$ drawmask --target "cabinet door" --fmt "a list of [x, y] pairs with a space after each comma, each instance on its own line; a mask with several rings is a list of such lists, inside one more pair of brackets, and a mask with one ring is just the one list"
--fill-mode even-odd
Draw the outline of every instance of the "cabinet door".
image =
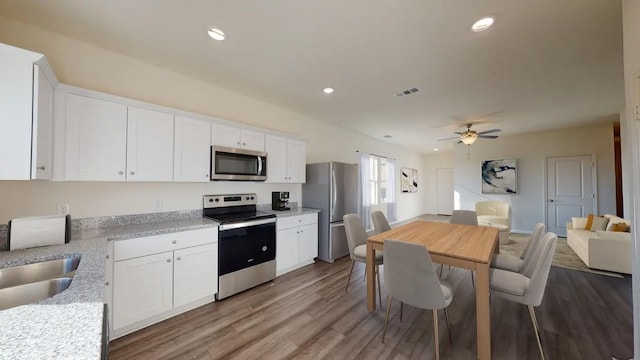
[[114, 329], [118, 329], [172, 309], [173, 283], [173, 252], [167, 252], [116, 262], [114, 263], [113, 310], [113, 321]]
[[218, 243], [214, 243], [174, 251], [174, 307], [178, 307], [208, 296], [212, 296], [218, 292]]
[[127, 172], [126, 177], [127, 181], [173, 181], [173, 166], [174, 154], [173, 150], [174, 134], [174, 122], [173, 115], [129, 106], [127, 118]]
[[299, 262], [302, 262], [314, 259], [318, 254], [318, 223], [299, 227]]
[[299, 246], [298, 235], [299, 229], [297, 228], [292, 228], [288, 229], [277, 231], [276, 260], [276, 271], [277, 275], [281, 275], [285, 270], [297, 264], [298, 262]]
[[212, 126], [212, 145], [222, 146], [226, 147], [237, 148], [241, 148], [241, 129], [236, 127], [214, 124]]
[[287, 139], [278, 136], [266, 135], [266, 142], [267, 162], [267, 175], [268, 179], [267, 182], [276, 183], [284, 183], [288, 182], [287, 175]]
[[245, 149], [257, 151], [265, 151], [265, 134], [263, 133], [246, 129], [241, 130], [241, 143], [242, 141], [241, 148]]
[[288, 181], [294, 183], [306, 183], [306, 143], [301, 141], [293, 140], [288, 140], [287, 145], [287, 155]]
[[34, 76], [33, 85], [33, 123], [32, 144], [31, 179], [43, 179], [50, 180], [52, 176], [53, 133], [53, 85], [42, 70], [39, 65], [34, 65], [33, 72]]
[[67, 94], [65, 168], [66, 180], [107, 181], [125, 181], [127, 114], [127, 107], [123, 105], [76, 95]]
[[210, 136], [211, 128], [211, 124], [206, 121], [185, 118], [175, 116], [175, 140], [174, 163], [174, 181], [179, 182], [210, 182], [209, 172], [210, 166], [210, 147], [211, 141]]

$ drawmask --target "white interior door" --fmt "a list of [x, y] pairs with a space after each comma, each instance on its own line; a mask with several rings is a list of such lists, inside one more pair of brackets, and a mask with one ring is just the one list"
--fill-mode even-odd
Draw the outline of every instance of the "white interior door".
[[552, 157], [547, 158], [547, 193], [546, 197], [547, 205], [547, 215], [546, 222], [547, 230], [566, 237], [566, 224], [573, 217], [584, 217], [595, 212], [597, 195], [596, 182], [596, 167], [594, 155], [582, 155], [580, 156]]
[[451, 215], [454, 209], [454, 172], [452, 168], [442, 168], [436, 170], [437, 182], [436, 186], [437, 196], [437, 214]]

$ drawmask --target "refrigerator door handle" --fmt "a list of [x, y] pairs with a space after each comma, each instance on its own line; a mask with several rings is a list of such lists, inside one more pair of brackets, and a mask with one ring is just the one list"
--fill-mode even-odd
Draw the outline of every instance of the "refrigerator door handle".
[[335, 170], [336, 169], [332, 169], [332, 195], [330, 211], [330, 218], [333, 219], [334, 215], [335, 206], [337, 201], [337, 186]]

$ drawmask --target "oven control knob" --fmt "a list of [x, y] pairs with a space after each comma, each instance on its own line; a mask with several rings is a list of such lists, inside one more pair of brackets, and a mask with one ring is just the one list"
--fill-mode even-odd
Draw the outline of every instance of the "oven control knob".
[[217, 198], [216, 197], [215, 202], [219, 202], [220, 200], [221, 199]]
[[213, 202], [214, 200], [213, 199], [209, 199], [209, 202]]
[[249, 200], [251, 198], [247, 196], [246, 199], [247, 200]]
[[251, 196], [251, 200], [254, 200], [254, 198], [255, 197]]
[[267, 251], [267, 246], [263, 246], [262, 249], [263, 252]]

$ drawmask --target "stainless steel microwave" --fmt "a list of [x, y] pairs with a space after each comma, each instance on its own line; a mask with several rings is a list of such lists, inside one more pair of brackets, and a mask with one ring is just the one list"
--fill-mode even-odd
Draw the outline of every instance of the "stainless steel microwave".
[[263, 152], [241, 149], [217, 146], [211, 146], [211, 180], [225, 180], [248, 181], [265, 181], [267, 178], [267, 153]]

